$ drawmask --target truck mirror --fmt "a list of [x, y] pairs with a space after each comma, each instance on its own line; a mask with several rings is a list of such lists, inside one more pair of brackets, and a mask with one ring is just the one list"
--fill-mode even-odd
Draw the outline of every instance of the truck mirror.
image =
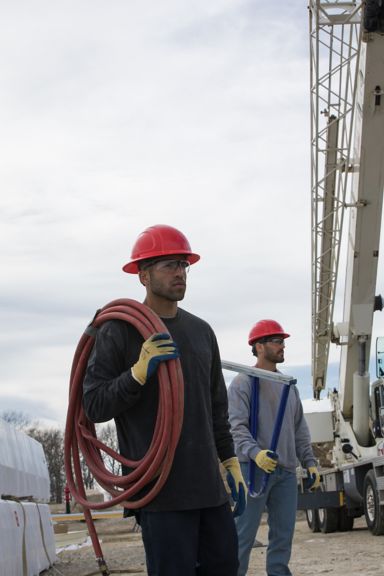
[[383, 378], [384, 376], [384, 337], [378, 337], [376, 340], [376, 374], [377, 378]]

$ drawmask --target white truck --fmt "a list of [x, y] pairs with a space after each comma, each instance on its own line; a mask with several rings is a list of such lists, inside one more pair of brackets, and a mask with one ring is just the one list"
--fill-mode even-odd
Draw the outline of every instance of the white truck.
[[[299, 508], [306, 510], [308, 524], [312, 531], [352, 530], [354, 518], [365, 515], [367, 526], [374, 535], [384, 534], [384, 379], [380, 377], [371, 384], [369, 373], [369, 365], [374, 311], [383, 309], [383, 300], [376, 292], [384, 182], [384, 3], [380, 0], [368, 0], [361, 2], [311, 0], [309, 5], [311, 52], [311, 177], [312, 199], [312, 367], [314, 403], [319, 401], [326, 386], [327, 370], [333, 343], [340, 349], [339, 386], [328, 393], [329, 410], [306, 415], [315, 447], [321, 457], [321, 490], [313, 494], [300, 489]], [[339, 324], [333, 320], [337, 312], [341, 281], [343, 281], [343, 318]], [[383, 347], [379, 347], [378, 359], [379, 376], [384, 376]], [[343, 223], [349, 215], [349, 228]]]

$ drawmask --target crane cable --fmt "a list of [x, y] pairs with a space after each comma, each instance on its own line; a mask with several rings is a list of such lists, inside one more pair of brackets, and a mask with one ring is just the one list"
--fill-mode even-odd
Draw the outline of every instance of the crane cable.
[[[181, 365], [179, 359], [161, 362], [158, 369], [159, 389], [159, 398], [157, 416], [152, 440], [147, 452], [143, 458], [137, 461], [128, 459], [98, 440], [95, 426], [85, 415], [82, 404], [82, 385], [89, 357], [93, 347], [97, 330], [104, 322], [111, 320], [123, 320], [134, 326], [146, 341], [154, 332], [168, 332], [167, 328], [158, 316], [147, 306], [131, 299], [119, 299], [111, 302], [98, 311], [80, 339], [74, 355], [70, 377], [69, 398], [64, 441], [64, 460], [66, 476], [69, 489], [75, 500], [83, 506], [85, 519], [99, 565], [103, 569], [104, 561], [90, 509], [98, 510], [108, 508], [118, 504], [130, 509], [138, 509], [148, 504], [159, 492], [166, 481], [169, 474], [180, 435], [183, 420], [184, 400], [184, 386]], [[100, 486], [112, 496], [111, 500], [97, 503], [88, 501], [85, 492], [80, 453], [89, 469]], [[133, 471], [125, 475], [115, 475], [106, 468], [102, 456], [103, 452]], [[152, 484], [145, 495], [134, 499], [148, 484]], [[102, 573], [109, 574], [109, 570]]]

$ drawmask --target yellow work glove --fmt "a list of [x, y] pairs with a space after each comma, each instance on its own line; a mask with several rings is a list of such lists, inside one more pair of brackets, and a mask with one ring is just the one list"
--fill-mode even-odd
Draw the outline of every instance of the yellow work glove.
[[256, 455], [255, 459], [256, 465], [270, 475], [276, 469], [278, 457], [276, 453], [270, 450], [260, 450], [258, 454]]
[[313, 491], [319, 488], [320, 486], [320, 475], [318, 470], [317, 467], [313, 466], [308, 468], [308, 481], [309, 479], [308, 488], [309, 490]]
[[244, 512], [246, 504], [246, 498], [248, 490], [244, 478], [243, 478], [239, 462], [237, 457], [232, 457], [222, 462], [227, 472], [227, 482], [230, 489], [232, 498], [235, 504], [233, 512], [234, 517], [239, 516]]
[[138, 361], [132, 366], [131, 371], [133, 378], [143, 386], [150, 376], [154, 373], [158, 366], [159, 362], [177, 358], [179, 357], [179, 353], [175, 344], [168, 333], [155, 333], [143, 343], [140, 355]]

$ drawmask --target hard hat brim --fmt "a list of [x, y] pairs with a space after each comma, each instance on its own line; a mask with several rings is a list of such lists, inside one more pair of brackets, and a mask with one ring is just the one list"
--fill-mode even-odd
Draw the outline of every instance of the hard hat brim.
[[[191, 265], [195, 263], [200, 260], [200, 255], [182, 250], [178, 250], [176, 253], [174, 250], [166, 251], [162, 250], [157, 253], [156, 252], [152, 252], [150, 259], [154, 258], [159, 257], [178, 255], [185, 255], [186, 259]], [[138, 274], [139, 270], [139, 263], [150, 258], [138, 258], [131, 261], [124, 265], [122, 269], [125, 273]]]
[[[280, 333], [281, 332], [277, 332], [275, 333], [267, 336], [278, 336], [283, 338], [284, 339], [289, 338], [290, 336], [290, 334], [284, 332]], [[265, 337], [263, 336], [261, 336], [256, 338], [250, 339], [248, 340], [248, 344], [251, 345], [255, 343], [259, 340]]]

